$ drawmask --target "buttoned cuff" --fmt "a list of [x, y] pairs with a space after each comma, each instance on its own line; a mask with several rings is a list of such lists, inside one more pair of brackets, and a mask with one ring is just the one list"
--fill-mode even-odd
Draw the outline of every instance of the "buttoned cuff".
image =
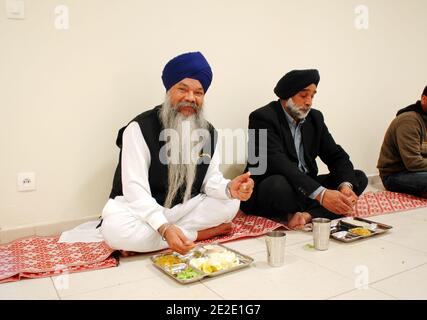
[[326, 190], [326, 188], [322, 186], [321, 186], [315, 190], [310, 196], [309, 194], [309, 198], [314, 199], [316, 199], [317, 196]]
[[153, 229], [157, 231], [163, 224], [168, 223], [168, 221], [162, 212], [157, 212], [153, 214], [148, 218], [147, 217], [147, 222]]

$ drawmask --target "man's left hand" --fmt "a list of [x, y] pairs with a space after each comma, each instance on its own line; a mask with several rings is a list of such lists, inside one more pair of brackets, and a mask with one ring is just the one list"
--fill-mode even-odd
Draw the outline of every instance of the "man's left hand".
[[254, 185], [254, 181], [250, 178], [250, 172], [241, 175], [235, 178], [231, 181], [229, 185], [231, 196], [236, 199], [243, 201], [247, 201], [251, 196], [253, 189]]
[[355, 206], [358, 199], [358, 197], [350, 187], [346, 185], [344, 185], [338, 190], [349, 199], [353, 207]]

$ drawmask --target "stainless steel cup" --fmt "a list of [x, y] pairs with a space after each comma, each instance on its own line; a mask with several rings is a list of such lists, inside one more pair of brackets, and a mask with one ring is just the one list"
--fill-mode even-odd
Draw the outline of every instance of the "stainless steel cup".
[[284, 262], [285, 251], [286, 233], [282, 231], [272, 231], [267, 233], [265, 239], [266, 239], [267, 255], [268, 264], [273, 267], [278, 267], [283, 266]]
[[331, 225], [331, 220], [324, 218], [316, 218], [312, 220], [313, 226], [313, 242], [315, 249], [323, 251], [328, 250], [329, 244], [330, 233]]

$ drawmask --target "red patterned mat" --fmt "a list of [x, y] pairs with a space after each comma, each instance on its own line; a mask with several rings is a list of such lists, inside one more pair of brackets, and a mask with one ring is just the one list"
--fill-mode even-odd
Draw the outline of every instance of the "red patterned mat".
[[15, 281], [25, 278], [37, 278], [53, 276], [70, 273], [114, 267], [118, 265], [118, 260], [110, 255], [114, 251], [103, 242], [91, 243], [75, 243], [71, 244], [63, 243], [58, 243], [59, 237], [38, 237], [34, 236], [29, 238], [19, 239], [7, 244], [0, 246], [0, 283]]
[[[22, 278], [38, 278], [99, 269], [117, 266], [119, 261], [110, 255], [114, 252], [104, 242], [92, 243], [76, 243], [72, 244], [62, 243], [57, 243], [59, 237], [31, 237], [14, 241], [8, 244], [0, 246], [0, 283], [20, 280]], [[418, 208], [427, 207], [427, 199], [419, 198], [414, 196], [384, 191], [379, 192], [369, 192], [360, 196], [355, 212], [350, 216], [366, 217], [414, 209]], [[282, 224], [262, 217], [245, 215], [243, 212], [239, 212], [234, 219], [232, 232], [226, 236], [216, 237], [202, 242], [204, 243], [219, 242], [227, 242], [238, 239], [261, 236], [268, 232], [286, 226]]]
[[[417, 197], [410, 195], [385, 191], [367, 192], [360, 196], [355, 211], [348, 216], [366, 217], [415, 209], [425, 207], [427, 207], [427, 199]], [[233, 220], [233, 230], [229, 235], [217, 237], [204, 241], [201, 243], [220, 242], [226, 242], [247, 237], [255, 237], [263, 235], [270, 231], [274, 230], [280, 227], [287, 227], [283, 224], [258, 216], [248, 216], [240, 211]]]
[[[17, 281], [23, 278], [38, 278], [54, 276], [64, 274], [94, 270], [117, 266], [119, 261], [110, 255], [114, 252], [104, 242], [90, 243], [57, 243], [59, 237], [34, 237], [16, 240], [8, 244], [0, 246], [0, 283]], [[226, 242], [247, 237], [256, 237], [283, 226], [282, 224], [267, 219], [262, 217], [252, 216], [248, 216], [240, 211], [233, 220], [233, 228], [231, 233], [225, 236], [213, 238], [202, 242], [204, 243], [219, 242]]]
[[425, 207], [427, 207], [427, 199], [415, 197], [415, 196], [405, 194], [386, 191], [382, 191], [378, 192], [367, 192], [360, 196], [354, 213], [349, 216], [366, 217], [390, 213], [415, 209]]
[[281, 223], [270, 220], [263, 217], [255, 216], [250, 216], [245, 214], [240, 210], [235, 217], [232, 222], [233, 226], [231, 233], [223, 236], [218, 236], [207, 240], [201, 241], [198, 243], [227, 242], [234, 240], [250, 237], [257, 237], [265, 234], [281, 227], [286, 227]]

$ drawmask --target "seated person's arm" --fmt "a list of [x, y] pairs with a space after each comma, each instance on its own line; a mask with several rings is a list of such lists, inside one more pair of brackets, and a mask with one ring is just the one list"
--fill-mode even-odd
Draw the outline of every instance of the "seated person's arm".
[[420, 126], [418, 122], [410, 118], [407, 118], [400, 120], [398, 126], [396, 130], [396, 139], [400, 155], [405, 166], [408, 171], [417, 172], [423, 171], [427, 171], [427, 158], [424, 157], [421, 152], [421, 141], [423, 141], [424, 136]]
[[[272, 124], [270, 119], [266, 119], [263, 115], [255, 113], [250, 114], [249, 121], [249, 129], [256, 130], [255, 135], [255, 140], [249, 140], [249, 147], [255, 149], [255, 154], [267, 161], [267, 171], [269, 175], [278, 174], [285, 176], [290, 183], [295, 186], [295, 190], [302, 193], [308, 197], [321, 186], [318, 182], [300, 171], [295, 163], [291, 161], [285, 152], [282, 139], [280, 137], [274, 124]], [[267, 129], [267, 144], [266, 146], [259, 143], [258, 136], [260, 129]]]
[[133, 122], [128, 125], [123, 134], [123, 142], [121, 163], [123, 196], [129, 204], [130, 208], [144, 221], [145, 221], [155, 230], [168, 221], [163, 213], [164, 207], [157, 203], [155, 199], [152, 197], [148, 179], [148, 172], [151, 160], [150, 157], [150, 152], [137, 122]]
[[254, 186], [254, 181], [250, 178], [250, 172], [232, 179], [234, 180], [225, 179], [219, 168], [221, 160], [221, 154], [219, 148], [219, 144], [217, 144], [216, 149], [212, 158], [202, 186], [202, 191], [206, 193], [207, 196], [219, 199], [237, 199], [243, 201], [249, 200]]
[[322, 161], [328, 166], [329, 173], [332, 175], [331, 179], [336, 180], [337, 189], [343, 182], [347, 182], [353, 185], [357, 184], [356, 178], [354, 174], [354, 168], [349, 156], [341, 146], [336, 143], [329, 131], [324, 121], [323, 117], [320, 113], [321, 117], [321, 123], [323, 123], [323, 126], [321, 134], [321, 141], [319, 147], [319, 156]]

